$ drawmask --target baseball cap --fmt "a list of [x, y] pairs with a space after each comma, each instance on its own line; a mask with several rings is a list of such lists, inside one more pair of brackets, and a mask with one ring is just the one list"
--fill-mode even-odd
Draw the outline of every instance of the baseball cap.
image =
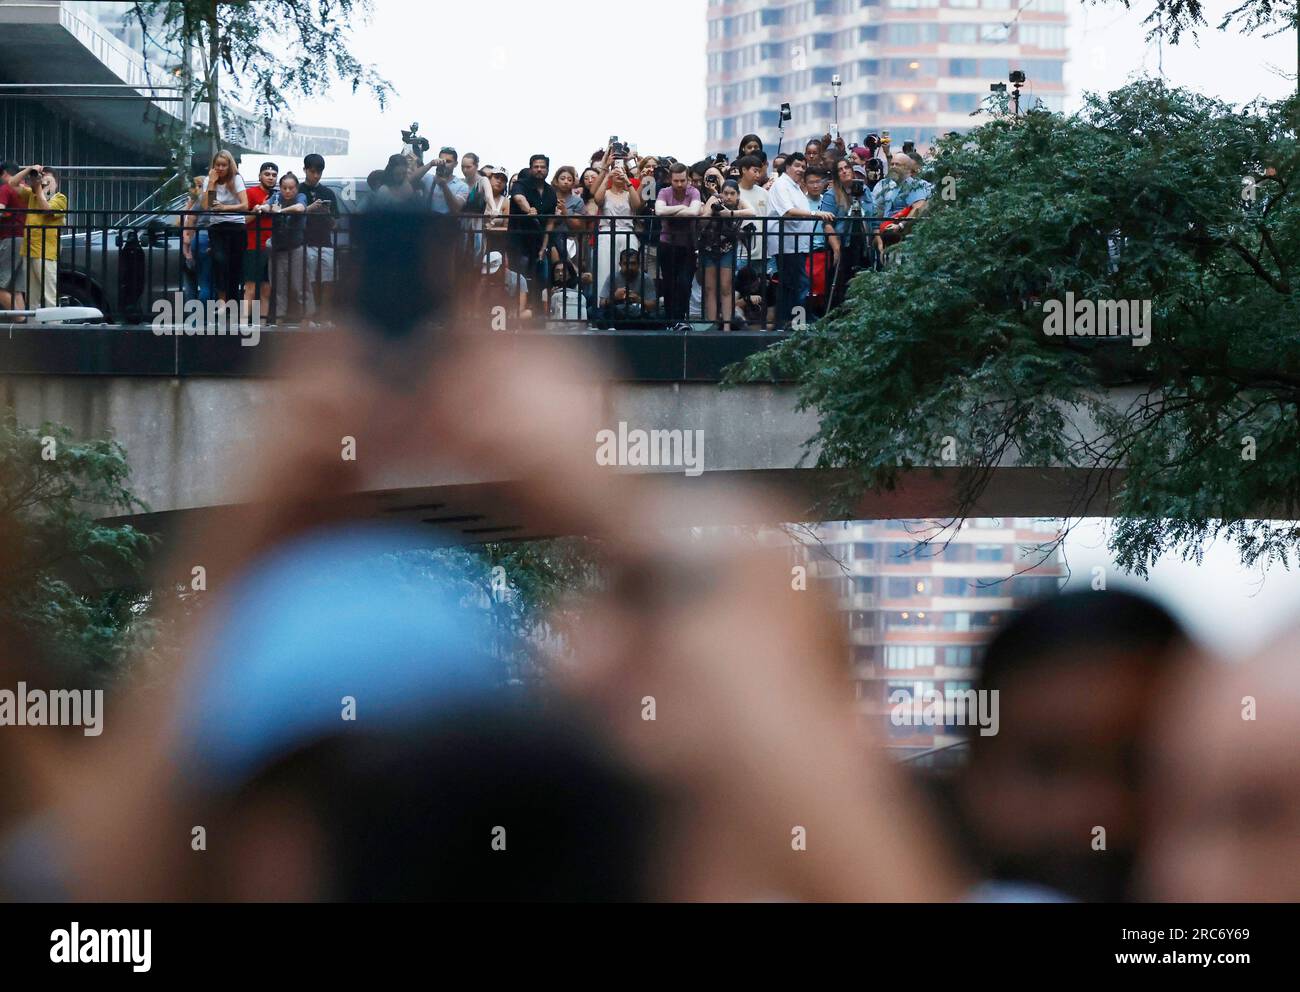
[[481, 270], [483, 274], [494, 274], [499, 271], [503, 263], [503, 255], [498, 251], [491, 251], [484, 258]]

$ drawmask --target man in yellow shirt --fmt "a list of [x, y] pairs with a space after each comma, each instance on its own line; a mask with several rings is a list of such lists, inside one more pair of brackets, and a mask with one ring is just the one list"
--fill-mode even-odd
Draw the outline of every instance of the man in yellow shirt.
[[32, 165], [21, 170], [9, 180], [28, 212], [25, 245], [27, 260], [28, 307], [35, 308], [57, 305], [57, 277], [59, 238], [68, 206], [67, 196], [59, 191], [57, 176], [53, 170], [39, 165]]

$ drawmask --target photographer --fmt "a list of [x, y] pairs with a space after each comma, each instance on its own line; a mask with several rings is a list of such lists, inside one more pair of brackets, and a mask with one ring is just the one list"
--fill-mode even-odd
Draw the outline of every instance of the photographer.
[[453, 147], [445, 147], [440, 150], [437, 160], [416, 169], [414, 178], [420, 180], [426, 193], [430, 210], [440, 214], [458, 214], [464, 206], [469, 193], [469, 185], [463, 180], [455, 177], [454, 171], [459, 156]]
[[[753, 209], [741, 202], [739, 184], [729, 180], [722, 185], [720, 194], [714, 195], [704, 204], [703, 219], [699, 224], [698, 240], [700, 275], [703, 290], [704, 318], [723, 331], [732, 331], [734, 303], [733, 283], [737, 256], [737, 247], [742, 237], [739, 218], [755, 217]], [[741, 318], [735, 321], [737, 330], [745, 329], [745, 321]]]
[[653, 316], [657, 309], [657, 299], [653, 291], [653, 284], [648, 282], [640, 268], [640, 257], [637, 249], [627, 248], [620, 253], [618, 267], [601, 285], [598, 297], [604, 320], [633, 320]]
[[638, 190], [631, 185], [622, 160], [615, 158], [615, 147], [612, 141], [602, 163], [602, 174], [594, 196], [599, 218], [614, 218], [603, 223], [599, 220], [596, 235], [596, 285], [602, 285], [609, 277], [617, 259], [628, 249], [639, 251], [640, 243], [636, 233], [636, 222], [631, 218], [642, 209], [642, 200]]
[[30, 309], [57, 306], [57, 277], [59, 242], [59, 228], [63, 225], [68, 207], [67, 196], [59, 191], [57, 177], [53, 169], [39, 165], [32, 165], [19, 171], [8, 180], [26, 214], [25, 247], [27, 278], [27, 304]]

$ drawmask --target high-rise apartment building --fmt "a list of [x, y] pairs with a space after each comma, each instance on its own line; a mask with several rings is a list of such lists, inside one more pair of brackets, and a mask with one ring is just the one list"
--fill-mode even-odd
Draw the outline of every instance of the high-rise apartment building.
[[1067, 57], [1065, 0], [708, 0], [707, 149], [733, 151], [744, 133], [759, 133], [771, 156], [777, 143], [779, 105], [789, 102], [793, 116], [785, 128], [784, 150], [801, 149], [808, 138], [830, 131], [837, 112], [831, 82], [839, 74], [838, 123], [847, 141], [887, 129], [897, 150], [909, 139], [924, 151], [939, 134], [967, 129], [981, 119], [971, 115], [990, 94], [990, 83], [1007, 83], [1011, 70], [1023, 70], [1027, 76], [1020, 107], [1028, 111], [1039, 99], [1048, 110], [1061, 111], [1065, 92], [1063, 73]]
[[805, 545], [814, 576], [833, 583], [848, 631], [850, 677], [854, 680], [861, 719], [885, 735], [891, 751], [901, 758], [929, 753], [964, 740], [962, 727], [898, 724], [892, 718], [891, 695], [900, 688], [913, 696], [933, 691], [947, 698], [972, 688], [986, 640], [1011, 612], [1058, 591], [1065, 571], [1057, 553], [1045, 554], [1043, 547], [1055, 537], [1057, 524], [1022, 518], [972, 518], [955, 532], [949, 530], [925, 546], [920, 539], [935, 533], [929, 521], [890, 520], [829, 523], [816, 527], [818, 542]]

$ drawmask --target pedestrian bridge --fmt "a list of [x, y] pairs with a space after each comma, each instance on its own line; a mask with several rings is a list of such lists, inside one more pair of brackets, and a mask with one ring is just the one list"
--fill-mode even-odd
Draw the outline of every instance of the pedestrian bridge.
[[[155, 336], [149, 328], [87, 327], [0, 330], [0, 395], [23, 423], [61, 422], [81, 437], [113, 435], [125, 446], [132, 470], [132, 488], [151, 510], [135, 520], [160, 533], [237, 501], [229, 457], [276, 414], [277, 381], [269, 371], [293, 349], [312, 347], [326, 331], [266, 331], [256, 347], [244, 347], [239, 337]], [[680, 494], [741, 479], [781, 489], [813, 520], [828, 515], [819, 502], [838, 478], [836, 471], [813, 469], [803, 443], [817, 431], [816, 413], [797, 411], [795, 385], [780, 381], [721, 389], [718, 384], [724, 367], [770, 345], [779, 335], [759, 333], [590, 332], [586, 333], [500, 335], [505, 347], [536, 348], [562, 339], [588, 352], [613, 372], [592, 385], [608, 415], [609, 441], [628, 453], [638, 440], [631, 431], [691, 431], [702, 445], [697, 470], [627, 459], [649, 484]], [[377, 491], [353, 495], [363, 511], [379, 518], [427, 521], [453, 540], [476, 541], [534, 536], [546, 532], [545, 524], [523, 518], [511, 496], [515, 481], [481, 472], [410, 468]], [[1104, 492], [1086, 506], [1079, 505], [1080, 471], [1010, 464], [997, 469], [976, 513], [989, 516], [1053, 516], [1107, 513]], [[865, 495], [849, 516], [860, 519], [944, 517], [954, 515], [959, 469], [938, 467], [911, 472], [896, 491]], [[685, 523], [759, 522], [682, 520]]]

